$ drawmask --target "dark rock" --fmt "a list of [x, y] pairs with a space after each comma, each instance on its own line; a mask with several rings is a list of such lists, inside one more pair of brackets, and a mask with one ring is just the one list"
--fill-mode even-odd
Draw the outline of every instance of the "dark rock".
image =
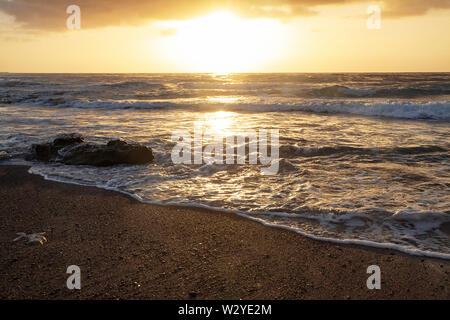
[[55, 137], [52, 142], [40, 144], [34, 144], [31, 149], [31, 153], [28, 159], [34, 159], [44, 161], [48, 161], [59, 162], [70, 165], [80, 165], [109, 166], [119, 164], [143, 164], [151, 162], [154, 158], [151, 148], [145, 146], [137, 143], [130, 143], [120, 140], [114, 140], [110, 141], [105, 145], [90, 143], [86, 143], [81, 135], [77, 134], [66, 134]]
[[440, 230], [441, 231], [449, 236], [450, 236], [450, 222], [445, 222], [441, 224], [439, 228]]
[[80, 134], [72, 133], [70, 134], [60, 134], [53, 138], [52, 142], [45, 143], [41, 144], [33, 144], [31, 147], [31, 154], [25, 158], [28, 160], [32, 160], [34, 159], [44, 161], [55, 161], [58, 156], [59, 150], [70, 145], [73, 145], [79, 143], [83, 143], [84, 139]]
[[0, 150], [0, 161], [2, 160], [9, 159], [10, 157], [10, 156], [7, 151]]
[[51, 143], [45, 143], [43, 144], [33, 144], [31, 147], [31, 155], [27, 156], [25, 159], [30, 160], [34, 159], [44, 161], [50, 161], [52, 157], [52, 147]]
[[108, 148], [109, 147], [114, 147], [127, 145], [127, 143], [125, 141], [121, 140], [112, 140], [107, 143]]
[[66, 147], [63, 151], [62, 157], [60, 161], [65, 164], [76, 165], [108, 166], [118, 164], [143, 164], [151, 162], [154, 157], [151, 149], [141, 144], [129, 144], [124, 142], [122, 143], [116, 143], [105, 145], [97, 145], [85, 143], [79, 144], [68, 149]]
[[62, 134], [55, 137], [53, 141], [53, 145], [57, 147], [63, 147], [77, 143], [81, 143], [84, 142], [84, 137], [81, 135], [76, 133], [72, 133], [70, 134]]

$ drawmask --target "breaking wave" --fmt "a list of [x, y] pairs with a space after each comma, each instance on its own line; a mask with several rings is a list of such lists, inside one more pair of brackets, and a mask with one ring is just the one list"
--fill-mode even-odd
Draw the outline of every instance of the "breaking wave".
[[424, 120], [438, 120], [445, 121], [450, 120], [450, 101], [424, 101], [418, 102], [414, 101], [394, 100], [371, 101], [359, 100], [331, 100], [271, 99], [261, 99], [256, 103], [252, 100], [238, 98], [224, 102], [220, 100], [200, 99], [176, 99], [154, 100], [125, 100], [121, 101], [113, 100], [85, 100], [62, 97], [42, 97], [33, 95], [21, 99], [1, 98], [4, 104], [16, 103], [63, 108], [106, 109], [137, 109], [144, 110], [177, 108], [194, 111], [208, 111], [218, 109], [227, 111], [244, 112], [308, 112], [322, 114], [348, 114], [360, 116], [372, 116], [403, 119]]
[[313, 147], [302, 147], [291, 145], [282, 145], [280, 148], [280, 156], [284, 158], [303, 157], [326, 156], [355, 154], [364, 155], [364, 154], [372, 156], [377, 154], [390, 155], [416, 155], [438, 153], [439, 157], [445, 156], [448, 157], [445, 153], [449, 151], [441, 146], [432, 146], [434, 145], [424, 146], [396, 147], [392, 148], [368, 148], [344, 146], [335, 146]]
[[346, 86], [338, 85], [327, 86], [307, 91], [307, 96], [322, 98], [353, 98], [357, 97], [378, 98], [410, 98], [430, 96], [441, 95], [450, 95], [450, 81], [447, 85], [433, 86], [407, 87], [393, 88], [384, 88], [376, 89], [372, 88], [368, 89], [352, 88]]

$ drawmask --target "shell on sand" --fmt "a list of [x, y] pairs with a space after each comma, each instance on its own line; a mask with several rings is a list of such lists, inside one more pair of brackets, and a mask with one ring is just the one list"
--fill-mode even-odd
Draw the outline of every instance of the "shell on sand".
[[38, 243], [42, 245], [43, 245], [44, 242], [47, 242], [47, 240], [45, 236], [45, 232], [35, 233], [28, 234], [21, 232], [17, 233], [18, 237], [13, 240], [15, 242], [20, 240], [23, 238], [30, 244]]

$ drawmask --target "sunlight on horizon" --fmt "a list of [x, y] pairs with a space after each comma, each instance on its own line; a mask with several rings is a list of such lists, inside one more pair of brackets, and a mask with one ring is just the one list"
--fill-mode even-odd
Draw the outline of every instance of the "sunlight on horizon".
[[209, 72], [217, 74], [227, 74], [233, 72], [241, 72], [242, 70], [257, 69], [261, 67], [266, 63], [272, 61], [278, 57], [284, 48], [284, 34], [282, 25], [278, 20], [264, 19], [243, 19], [230, 11], [218, 11], [208, 15], [190, 20], [173, 22], [168, 25], [176, 29], [176, 33], [169, 39], [165, 50], [173, 62], [183, 67], [195, 71]]
[[205, 7], [185, 14], [178, 11], [144, 19], [145, 10], [137, 16], [130, 12], [126, 23], [112, 17], [103, 23], [99, 16], [86, 14], [91, 11], [84, 8], [81, 17], [83, 21], [81, 30], [67, 30], [64, 17], [69, 16], [61, 9], [61, 17], [44, 23], [46, 17], [43, 11], [42, 21], [37, 14], [35, 22], [41, 26], [35, 32], [12, 16], [0, 14], [0, 25], [2, 44], [0, 55], [0, 72], [47, 73], [209, 73], [217, 75], [226, 75], [230, 73], [335, 72], [444, 72], [450, 70], [450, 37], [442, 37], [442, 32], [449, 29], [448, 10], [431, 10], [425, 14], [390, 17], [382, 14], [382, 28], [378, 30], [367, 29], [367, 4], [352, 1], [345, 5], [324, 5], [313, 15], [294, 15], [287, 17], [285, 12], [273, 11], [251, 11], [239, 10], [240, 6]]

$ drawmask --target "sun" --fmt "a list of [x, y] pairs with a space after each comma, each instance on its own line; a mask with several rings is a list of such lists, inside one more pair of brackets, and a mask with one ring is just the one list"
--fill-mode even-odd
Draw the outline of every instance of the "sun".
[[283, 32], [281, 23], [277, 20], [263, 19], [244, 19], [229, 11], [220, 11], [188, 21], [174, 22], [177, 33], [168, 40], [167, 53], [175, 63], [179, 64], [185, 70], [189, 72], [203, 72], [220, 73], [260, 71], [260, 68], [277, 57], [282, 47]]

